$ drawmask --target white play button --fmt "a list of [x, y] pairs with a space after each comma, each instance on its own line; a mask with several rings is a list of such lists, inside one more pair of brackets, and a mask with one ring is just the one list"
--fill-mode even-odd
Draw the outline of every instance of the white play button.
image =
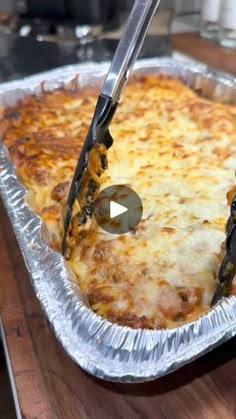
[[128, 208], [122, 205], [121, 205], [114, 201], [110, 201], [110, 218], [112, 219], [128, 211]]
[[99, 193], [94, 204], [94, 217], [99, 226], [105, 231], [112, 234], [125, 234], [130, 231], [135, 230], [142, 217], [143, 208], [141, 200], [137, 194], [131, 188], [124, 185], [110, 185]]

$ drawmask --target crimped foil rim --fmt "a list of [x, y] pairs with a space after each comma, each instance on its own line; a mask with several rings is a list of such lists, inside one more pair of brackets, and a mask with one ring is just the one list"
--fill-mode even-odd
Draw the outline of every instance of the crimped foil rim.
[[[62, 256], [48, 247], [42, 237], [45, 237], [44, 228], [40, 219], [27, 205], [24, 199], [26, 190], [16, 177], [14, 167], [10, 161], [8, 152], [0, 142], [0, 191], [11, 221], [29, 272], [35, 292], [47, 317], [55, 332], [56, 336], [72, 359], [88, 372], [98, 377], [112, 381], [131, 382], [141, 382], [151, 380], [166, 374], [180, 367], [203, 354], [236, 334], [236, 297], [231, 297], [223, 300], [207, 314], [193, 322], [174, 329], [160, 330], [133, 329], [113, 324], [97, 315], [87, 306], [86, 301], [73, 274], [68, 268]], [[96, 72], [95, 83], [106, 73], [108, 63], [69, 66], [47, 72], [18, 81], [6, 83], [0, 86], [0, 102], [5, 105], [20, 97], [33, 92], [37, 92], [43, 80], [48, 80], [43, 86], [47, 89], [53, 89], [62, 83], [66, 83], [79, 72], [82, 85], [87, 83]], [[145, 71], [149, 69], [166, 70], [170, 73], [180, 75], [186, 71], [222, 83], [230, 88], [235, 89], [235, 80], [209, 71], [202, 65], [198, 66], [180, 63], [170, 59], [151, 59], [139, 61], [136, 65], [137, 70]]]

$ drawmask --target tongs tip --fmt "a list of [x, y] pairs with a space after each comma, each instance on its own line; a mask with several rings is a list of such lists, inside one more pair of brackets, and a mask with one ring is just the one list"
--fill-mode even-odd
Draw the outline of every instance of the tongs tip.
[[231, 208], [231, 212], [226, 225], [226, 254], [221, 264], [219, 271], [219, 283], [217, 287], [210, 306], [213, 306], [224, 297], [230, 295], [232, 284], [236, 271], [236, 195], [232, 201]]
[[[100, 177], [101, 175], [107, 167], [107, 162], [106, 151], [113, 145], [113, 139], [109, 131], [109, 126], [117, 107], [117, 103], [114, 103], [111, 98], [101, 94], [98, 99], [92, 122], [82, 149], [71, 185], [68, 197], [64, 220], [64, 233], [62, 243], [62, 254], [66, 257], [67, 249], [67, 237], [73, 214], [73, 206], [76, 199], [79, 203], [80, 206], [82, 201], [83, 202], [78, 219], [78, 224], [84, 224], [89, 216], [91, 218], [92, 212], [91, 200], [99, 190], [99, 183], [96, 178]], [[79, 196], [85, 191], [82, 190], [87, 188], [86, 195], [83, 199]], [[90, 165], [98, 166], [97, 173], [93, 173], [94, 169]], [[99, 162], [94, 163], [98, 156]]]

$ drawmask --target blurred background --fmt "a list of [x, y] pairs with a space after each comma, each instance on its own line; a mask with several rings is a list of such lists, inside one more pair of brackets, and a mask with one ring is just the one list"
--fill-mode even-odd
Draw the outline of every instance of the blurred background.
[[[132, 7], [133, 0], [88, 0], [84, 2], [77, 0], [0, 0], [1, 28], [4, 31], [18, 31], [22, 36], [33, 35], [58, 35], [62, 38], [73, 34], [77, 25], [93, 25], [93, 35], [97, 35], [102, 28], [104, 30], [113, 29], [121, 24], [125, 16]], [[162, 12], [162, 29], [168, 23], [167, 14], [174, 11], [175, 16], [188, 16], [188, 18], [180, 19], [174, 29], [176, 31], [188, 30], [190, 25], [198, 25], [200, 8], [200, 0], [166, 0], [161, 2], [159, 8]]]
[[[135, 0], [88, 0], [84, 1], [76, 0], [0, 0], [0, 81], [9, 80], [64, 65], [78, 62], [110, 60], [113, 54], [134, 1]], [[141, 52], [140, 58], [167, 56], [172, 54], [174, 44], [171, 40], [171, 34], [198, 33], [203, 38], [210, 40], [227, 48], [236, 49], [236, 0], [162, 0], [152, 23]]]
[[[74, 0], [0, 0], [0, 82], [17, 78], [60, 66], [77, 62], [110, 60], [113, 54], [130, 10], [134, 0], [88, 0], [84, 1]], [[197, 31], [199, 27], [200, 11], [200, 0], [166, 0], [161, 2], [158, 12], [153, 21], [140, 56], [145, 57], [171, 55], [172, 48], [170, 38], [170, 33]]]

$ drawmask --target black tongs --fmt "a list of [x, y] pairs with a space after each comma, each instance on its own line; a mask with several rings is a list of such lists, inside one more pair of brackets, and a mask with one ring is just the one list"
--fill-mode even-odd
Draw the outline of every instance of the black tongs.
[[[136, 0], [129, 17], [127, 24], [117, 48], [103, 86], [101, 93], [98, 98], [93, 118], [79, 158], [70, 189], [68, 197], [64, 222], [64, 235], [62, 245], [62, 251], [65, 256], [66, 249], [66, 243], [68, 231], [70, 227], [75, 199], [80, 202], [81, 186], [83, 182], [83, 175], [86, 171], [89, 153], [96, 144], [103, 144], [107, 149], [112, 146], [113, 140], [109, 132], [109, 126], [115, 113], [119, 99], [143, 43], [145, 36], [154, 14], [159, 4], [160, 0]], [[87, 206], [87, 215], [91, 215], [91, 206]]]
[[217, 288], [213, 297], [211, 305], [215, 305], [219, 301], [220, 301], [222, 297], [230, 295], [233, 280], [236, 273], [236, 195], [232, 202], [231, 206], [230, 215], [227, 222], [226, 227], [226, 240], [225, 244], [226, 248], [226, 253], [219, 270], [219, 284]]

